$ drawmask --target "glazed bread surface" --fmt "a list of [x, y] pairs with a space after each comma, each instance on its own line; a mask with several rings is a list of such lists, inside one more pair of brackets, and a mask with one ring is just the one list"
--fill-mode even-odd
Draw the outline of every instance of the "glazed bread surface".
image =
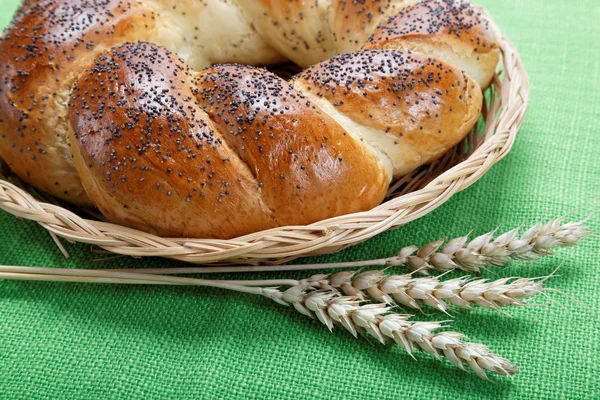
[[[278, 0], [130, 1], [112, 0], [26, 0], [0, 40], [0, 157], [26, 182], [53, 195], [85, 207], [96, 206], [110, 221], [165, 236], [230, 238], [282, 225], [303, 225], [334, 216], [371, 209], [382, 201], [391, 180], [437, 159], [456, 144], [472, 129], [481, 111], [482, 91], [490, 84], [499, 56], [497, 39], [485, 14], [464, 0], [365, 0], [296, 1]], [[287, 59], [307, 68], [288, 82], [264, 69], [250, 66], [276, 64]]]

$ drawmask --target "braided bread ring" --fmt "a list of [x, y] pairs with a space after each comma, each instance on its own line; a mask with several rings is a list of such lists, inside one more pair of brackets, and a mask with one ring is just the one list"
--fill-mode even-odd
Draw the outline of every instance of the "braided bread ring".
[[[227, 238], [282, 225], [302, 225], [333, 216], [370, 209], [381, 202], [391, 180], [443, 155], [469, 132], [479, 117], [483, 91], [489, 84], [500, 55], [487, 19], [467, 2], [447, 0], [403, 1], [335, 1], [217, 0], [170, 2], [155, 0], [134, 1], [32, 0], [25, 2], [0, 42], [0, 155], [18, 175], [34, 186], [79, 205], [96, 206], [113, 222], [165, 236]], [[288, 59], [302, 66], [313, 65], [288, 82], [262, 69], [238, 65], [211, 65], [226, 62], [265, 65]]]

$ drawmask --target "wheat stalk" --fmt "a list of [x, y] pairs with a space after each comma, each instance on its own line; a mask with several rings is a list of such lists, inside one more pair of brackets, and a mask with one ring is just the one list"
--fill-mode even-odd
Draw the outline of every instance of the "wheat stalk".
[[315, 290], [337, 289], [347, 295], [365, 300], [369, 299], [391, 305], [398, 303], [408, 307], [420, 310], [422, 303], [445, 312], [449, 310], [448, 302], [460, 308], [471, 309], [474, 305], [498, 311], [501, 307], [526, 305], [522, 301], [543, 291], [543, 282], [553, 275], [542, 278], [505, 278], [494, 281], [480, 280], [472, 280], [466, 277], [442, 281], [437, 277], [415, 277], [411, 274], [399, 275], [386, 275], [380, 270], [368, 271], [357, 274], [356, 271], [343, 271], [332, 275], [318, 274], [302, 280], [286, 279], [251, 280], [210, 280], [130, 272], [76, 269], [0, 266], [0, 279], [56, 281], [94, 283], [183, 285], [216, 287], [259, 294], [253, 287], [262, 286], [307, 286]]
[[[0, 266], [0, 279], [100, 283], [178, 285], [187, 285], [212, 287], [265, 296], [281, 304], [294, 307], [299, 312], [309, 317], [316, 318], [332, 330], [335, 324], [340, 324], [356, 337], [358, 333], [372, 335], [383, 343], [394, 342], [400, 345], [411, 355], [415, 349], [421, 349], [439, 359], [442, 354], [463, 370], [466, 362], [480, 377], [487, 379], [485, 370], [503, 375], [511, 375], [518, 372], [517, 368], [507, 360], [494, 354], [486, 346], [461, 341], [463, 335], [455, 332], [433, 332], [443, 327], [440, 322], [419, 322], [407, 321], [412, 316], [392, 313], [390, 304], [364, 304], [364, 298], [357, 295], [345, 296], [332, 285], [338, 285], [341, 275], [337, 274], [327, 281], [327, 275], [316, 275], [301, 281], [284, 279], [280, 280], [245, 281], [239, 280], [231, 281], [199, 279], [148, 274], [78, 269]], [[353, 288], [366, 278], [361, 274], [351, 281]], [[262, 285], [273, 285], [290, 286], [286, 291]], [[340, 283], [342, 290], [350, 290]]]
[[413, 356], [414, 350], [423, 350], [439, 360], [443, 355], [458, 367], [464, 370], [464, 362], [481, 378], [489, 380], [486, 371], [501, 375], [515, 375], [519, 369], [508, 360], [494, 353], [487, 346], [463, 341], [464, 334], [449, 331], [435, 332], [444, 327], [442, 322], [422, 322], [408, 321], [413, 316], [393, 313], [391, 306], [384, 304], [364, 304], [360, 297], [343, 295], [335, 289], [325, 290], [315, 290], [308, 284], [293, 286], [284, 291], [273, 288], [264, 288], [264, 295], [283, 305], [291, 306], [304, 315], [317, 319], [332, 331], [335, 325], [340, 325], [356, 337], [360, 334], [369, 334], [383, 344], [396, 343]]
[[456, 269], [477, 273], [488, 266], [505, 267], [514, 260], [523, 260], [532, 261], [544, 256], [555, 255], [554, 250], [561, 247], [575, 246], [582, 239], [591, 235], [584, 221], [563, 223], [563, 218], [557, 218], [545, 224], [539, 223], [528, 229], [519, 237], [519, 227], [511, 230], [494, 239], [495, 230], [468, 241], [468, 235], [450, 240], [444, 245], [444, 239], [429, 243], [421, 247], [409, 246], [402, 248], [396, 256], [371, 260], [335, 263], [238, 266], [214, 266], [171, 268], [122, 269], [117, 271], [140, 272], [151, 274], [190, 274], [277, 271], [289, 271], [352, 268], [372, 266], [406, 266], [415, 271], [425, 274], [434, 271], [445, 272]]
[[342, 291], [346, 295], [365, 299], [369, 298], [376, 301], [391, 305], [398, 303], [408, 307], [420, 310], [423, 304], [436, 308], [447, 313], [450, 308], [448, 303], [463, 309], [470, 309], [474, 306], [495, 310], [508, 306], [525, 306], [524, 300], [542, 292], [544, 282], [553, 275], [542, 278], [504, 278], [493, 281], [489, 281], [485, 279], [473, 280], [468, 277], [464, 277], [441, 281], [439, 277], [415, 277], [411, 274], [399, 275], [386, 275], [381, 269], [357, 274], [356, 271], [342, 271], [331, 276], [323, 275], [315, 275], [301, 282], [314, 288], [324, 290], [332, 288]]

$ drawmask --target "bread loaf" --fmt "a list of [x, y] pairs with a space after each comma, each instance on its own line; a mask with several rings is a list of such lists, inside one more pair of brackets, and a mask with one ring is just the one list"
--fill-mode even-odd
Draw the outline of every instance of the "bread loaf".
[[[333, 216], [367, 210], [380, 203], [392, 179], [434, 160], [456, 145], [472, 128], [480, 114], [483, 90], [490, 84], [499, 56], [497, 41], [486, 17], [466, 1], [438, 0], [412, 1], [372, 0], [360, 1], [212, 0], [198, 1], [46, 0], [25, 2], [0, 40], [0, 157], [23, 179], [40, 189], [81, 206], [96, 206], [110, 221], [165, 236], [182, 237], [229, 238], [282, 225], [303, 225]], [[256, 65], [270, 65], [287, 59], [307, 68], [288, 82]]]

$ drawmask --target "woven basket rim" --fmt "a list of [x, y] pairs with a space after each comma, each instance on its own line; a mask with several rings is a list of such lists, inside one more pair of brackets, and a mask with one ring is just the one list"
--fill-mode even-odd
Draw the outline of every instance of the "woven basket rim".
[[446, 170], [423, 187], [391, 199], [368, 211], [344, 215], [324, 220], [305, 226], [285, 226], [262, 231], [227, 240], [213, 239], [162, 238], [155, 235], [105, 222], [86, 219], [60, 206], [37, 200], [25, 190], [0, 177], [0, 208], [20, 218], [36, 221], [48, 231], [65, 256], [69, 256], [60, 242], [59, 236], [69, 241], [92, 244], [112, 253], [137, 257], [146, 256], [159, 256], [194, 263], [282, 263], [298, 257], [331, 253], [362, 242], [382, 232], [402, 226], [432, 211], [444, 203], [454, 194], [468, 187], [475, 182], [511, 150], [516, 134], [522, 123], [528, 102], [530, 86], [526, 71], [515, 48], [501, 33], [496, 25], [492, 23], [500, 38], [501, 62], [502, 73], [497, 73], [492, 84], [492, 96], [496, 96], [488, 107], [485, 117], [485, 124], [478, 140], [477, 146], [465, 160]]

